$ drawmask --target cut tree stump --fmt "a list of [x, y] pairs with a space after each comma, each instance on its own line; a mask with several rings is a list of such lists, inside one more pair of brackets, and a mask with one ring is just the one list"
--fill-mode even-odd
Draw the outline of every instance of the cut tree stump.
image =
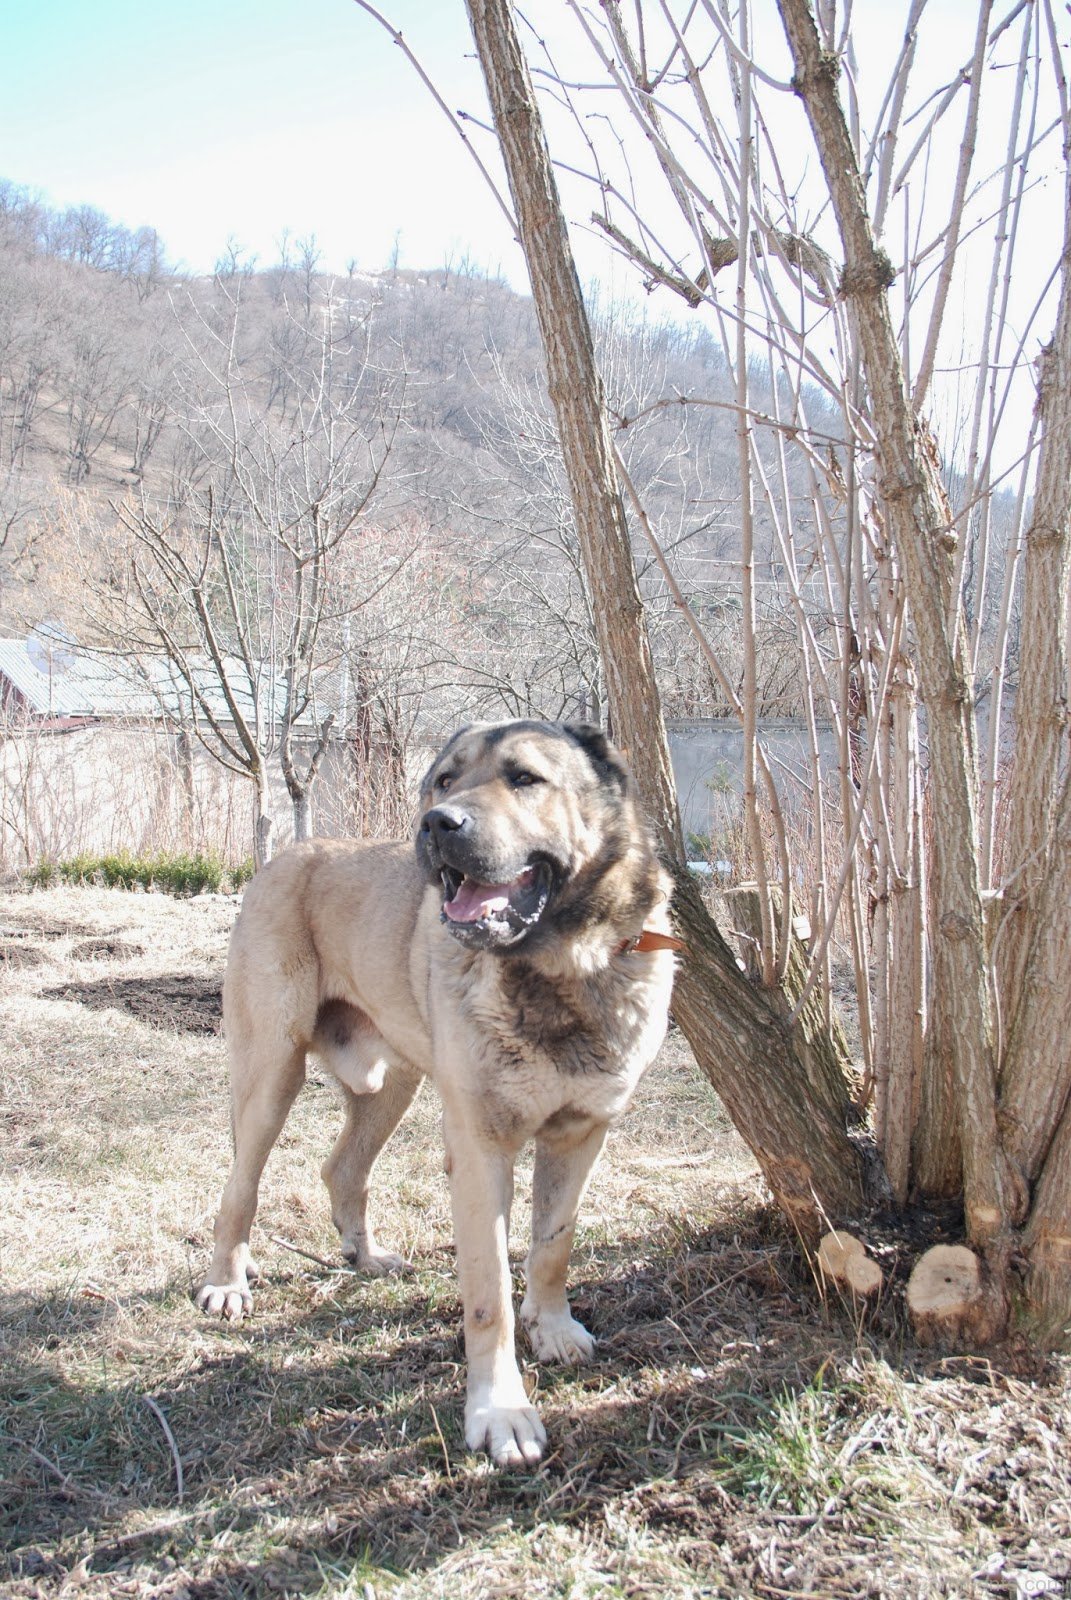
[[856, 1298], [865, 1300], [877, 1296], [884, 1282], [881, 1268], [867, 1253], [865, 1247], [859, 1239], [843, 1231], [832, 1231], [823, 1236], [818, 1249], [818, 1263], [824, 1278], [849, 1291]]
[[982, 1262], [975, 1252], [963, 1245], [940, 1245], [930, 1248], [916, 1263], [908, 1282], [906, 1302], [919, 1346], [952, 1349], [979, 1348], [991, 1343], [999, 1334], [1006, 1320], [1006, 1308], [1001, 1293], [991, 1284]]

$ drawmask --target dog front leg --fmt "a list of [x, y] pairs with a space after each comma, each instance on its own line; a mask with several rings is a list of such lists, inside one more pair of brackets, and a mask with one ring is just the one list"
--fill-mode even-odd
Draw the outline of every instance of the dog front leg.
[[497, 1466], [535, 1465], [542, 1456], [546, 1435], [535, 1408], [530, 1406], [516, 1358], [511, 1285], [508, 1257], [508, 1227], [513, 1188], [513, 1154], [486, 1144], [450, 1117], [444, 1116], [457, 1260], [464, 1314], [467, 1379], [465, 1434], [470, 1449], [487, 1449]]
[[520, 1315], [537, 1359], [579, 1364], [591, 1358], [596, 1340], [571, 1314], [566, 1293], [567, 1273], [579, 1205], [607, 1134], [607, 1123], [598, 1123], [567, 1137], [560, 1134], [537, 1136], [533, 1184], [531, 1244], [525, 1267], [526, 1291]]

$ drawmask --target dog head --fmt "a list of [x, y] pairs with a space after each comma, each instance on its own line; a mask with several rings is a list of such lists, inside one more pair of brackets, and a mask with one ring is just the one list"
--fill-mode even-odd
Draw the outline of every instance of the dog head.
[[504, 951], [576, 929], [608, 912], [604, 881], [627, 857], [633, 867], [649, 858], [652, 881], [659, 874], [647, 835], [637, 815], [624, 762], [599, 729], [590, 726], [521, 721], [464, 727], [447, 743], [424, 779], [416, 838], [418, 857], [428, 881], [442, 886], [442, 923], [468, 947]]

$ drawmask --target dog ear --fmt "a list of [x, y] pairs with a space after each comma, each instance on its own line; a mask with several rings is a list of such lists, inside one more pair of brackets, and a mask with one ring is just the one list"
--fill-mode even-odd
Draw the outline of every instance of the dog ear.
[[562, 725], [564, 733], [585, 751], [603, 783], [623, 794], [628, 789], [629, 775], [623, 760], [602, 729], [592, 724], [582, 723], [568, 723]]

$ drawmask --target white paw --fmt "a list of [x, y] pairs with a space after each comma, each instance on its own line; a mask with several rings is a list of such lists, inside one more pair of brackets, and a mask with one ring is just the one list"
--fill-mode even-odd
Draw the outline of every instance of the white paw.
[[465, 1436], [468, 1447], [473, 1450], [486, 1449], [496, 1467], [512, 1468], [537, 1465], [542, 1457], [546, 1441], [546, 1433], [536, 1410], [527, 1404], [508, 1406], [485, 1404], [470, 1400], [466, 1408]]
[[195, 1294], [195, 1302], [204, 1314], [211, 1316], [220, 1316], [225, 1320], [237, 1322], [252, 1312], [253, 1300], [246, 1282], [235, 1282], [223, 1285], [205, 1284]]
[[521, 1305], [521, 1318], [536, 1358], [541, 1361], [551, 1361], [573, 1365], [584, 1363], [593, 1358], [596, 1342], [594, 1336], [567, 1312], [561, 1313], [539, 1312]]
[[342, 1255], [349, 1263], [360, 1271], [376, 1276], [410, 1273], [414, 1270], [411, 1263], [403, 1256], [383, 1249], [377, 1245], [364, 1245], [348, 1244], [344, 1242], [342, 1246]]

